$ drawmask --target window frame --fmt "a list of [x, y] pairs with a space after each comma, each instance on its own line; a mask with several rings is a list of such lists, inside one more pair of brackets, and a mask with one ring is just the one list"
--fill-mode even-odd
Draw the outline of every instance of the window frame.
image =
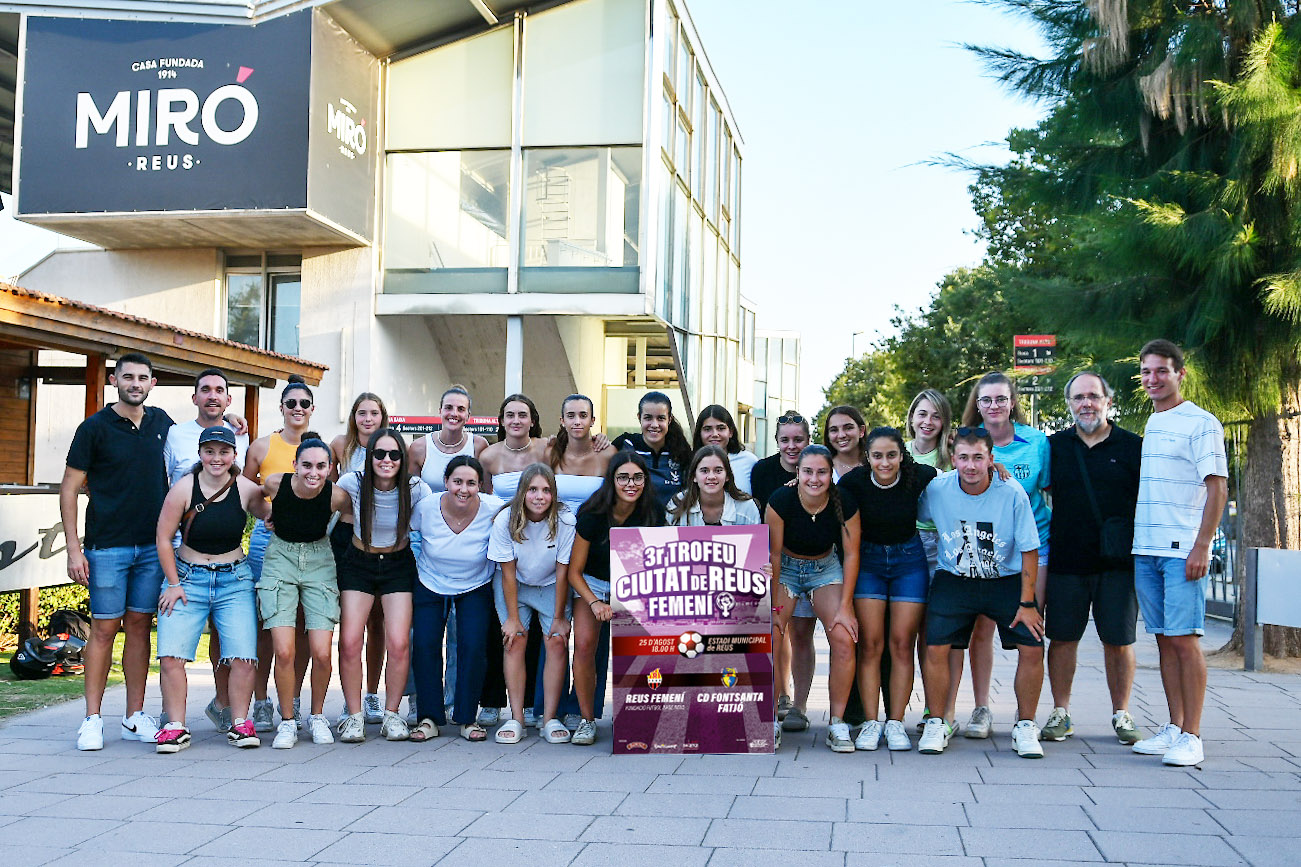
[[[222, 308], [222, 338], [243, 343], [230, 336], [230, 276], [235, 275], [255, 275], [261, 278], [262, 289], [258, 341], [254, 348], [296, 356], [301, 349], [301, 309], [302, 257], [300, 251], [237, 251], [223, 251], [221, 296]], [[272, 345], [275, 328], [274, 318], [276, 311], [275, 295], [276, 283], [274, 277], [297, 276], [300, 289], [299, 321], [296, 326], [299, 330], [299, 347], [291, 353]], [[257, 255], [260, 260], [259, 265], [229, 264], [234, 259], [246, 258]], [[280, 262], [272, 264], [271, 259], [281, 257], [293, 257], [298, 261], [292, 264]]]

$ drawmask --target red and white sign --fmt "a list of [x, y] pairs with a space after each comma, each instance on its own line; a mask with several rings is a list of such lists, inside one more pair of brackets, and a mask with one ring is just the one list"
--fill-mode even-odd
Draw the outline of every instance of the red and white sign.
[[1056, 335], [1014, 335], [1014, 359], [1013, 370], [1019, 373], [1031, 375], [1046, 375], [1055, 372], [1055, 359]]

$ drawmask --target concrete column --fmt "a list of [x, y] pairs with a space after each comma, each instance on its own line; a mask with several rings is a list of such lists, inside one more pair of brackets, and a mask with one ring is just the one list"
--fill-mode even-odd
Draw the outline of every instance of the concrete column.
[[524, 359], [523, 354], [523, 333], [522, 316], [514, 315], [506, 317], [506, 338], [504, 386], [506, 395], [524, 392], [522, 380]]

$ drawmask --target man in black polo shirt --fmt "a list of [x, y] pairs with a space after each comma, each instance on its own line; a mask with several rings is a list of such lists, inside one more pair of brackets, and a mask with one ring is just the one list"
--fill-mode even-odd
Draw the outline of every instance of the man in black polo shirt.
[[[1127, 708], [1135, 671], [1134, 647], [1138, 609], [1134, 586], [1133, 559], [1129, 554], [1138, 489], [1142, 438], [1107, 420], [1114, 391], [1098, 374], [1084, 370], [1071, 378], [1064, 393], [1075, 425], [1049, 437], [1053, 503], [1045, 606], [1049, 680], [1055, 707], [1042, 731], [1043, 739], [1061, 741], [1074, 734], [1068, 707], [1079, 647], [1092, 609], [1097, 635], [1103, 644], [1106, 675], [1113, 706], [1112, 726], [1120, 742], [1132, 745], [1140, 736]], [[1107, 558], [1102, 550], [1102, 525], [1110, 519], [1109, 534], [1131, 537], [1114, 541], [1119, 556]]]
[[[78, 732], [77, 749], [94, 750], [103, 748], [103, 723], [100, 713], [116, 633], [124, 626], [126, 637], [122, 663], [127, 689], [126, 713], [122, 719], [121, 738], [152, 743], [157, 733], [157, 722], [142, 712], [150, 652], [150, 631], [163, 579], [155, 544], [157, 521], [168, 486], [162, 455], [172, 420], [164, 410], [143, 405], [155, 382], [150, 359], [133, 352], [118, 359], [110, 382], [118, 391], [118, 400], [85, 420], [75, 432], [60, 490], [60, 512], [67, 541], [68, 577], [89, 589], [92, 620], [91, 638], [86, 648], [84, 686], [87, 715]], [[88, 493], [84, 544], [78, 537], [77, 498], [84, 484]]]

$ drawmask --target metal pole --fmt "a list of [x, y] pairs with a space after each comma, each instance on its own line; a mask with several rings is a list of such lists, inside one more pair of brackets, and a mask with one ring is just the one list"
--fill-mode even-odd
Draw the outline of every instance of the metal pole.
[[1245, 584], [1242, 602], [1243, 609], [1244, 671], [1257, 671], [1263, 669], [1263, 630], [1258, 620], [1257, 605], [1257, 569], [1260, 549], [1254, 547], [1247, 550], [1245, 564]]

